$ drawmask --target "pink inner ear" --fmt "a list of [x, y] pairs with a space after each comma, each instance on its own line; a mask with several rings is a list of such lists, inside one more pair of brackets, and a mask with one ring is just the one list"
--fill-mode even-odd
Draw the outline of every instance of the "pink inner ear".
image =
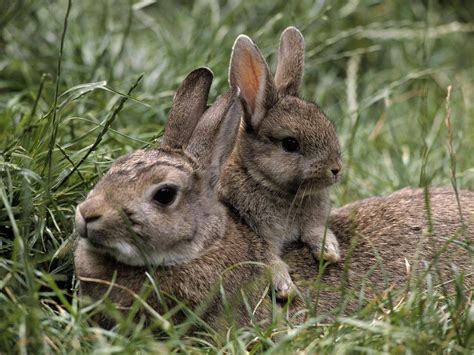
[[255, 112], [257, 103], [257, 97], [261, 83], [264, 78], [265, 72], [264, 67], [257, 57], [247, 48], [242, 49], [241, 58], [237, 58], [238, 66], [236, 75], [239, 87], [241, 91], [241, 95], [248, 104], [252, 114]]

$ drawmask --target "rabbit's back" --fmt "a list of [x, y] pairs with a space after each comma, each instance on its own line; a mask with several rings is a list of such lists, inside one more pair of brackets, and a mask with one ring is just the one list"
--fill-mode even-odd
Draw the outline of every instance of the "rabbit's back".
[[[460, 191], [459, 196], [464, 222], [463, 226], [454, 191], [450, 188], [431, 188], [429, 202], [430, 200], [432, 228], [430, 233], [430, 226], [423, 189], [405, 188], [386, 197], [377, 197], [355, 202], [334, 210], [331, 215], [331, 227], [340, 242], [343, 259], [341, 263], [329, 265], [323, 273], [320, 298], [318, 302], [320, 311], [329, 311], [340, 305], [343, 296], [342, 289], [357, 296], [362, 288], [370, 300], [376, 294], [390, 288], [401, 290], [408, 286], [408, 281], [416, 282], [415, 273], [422, 276], [429, 272], [436, 285], [443, 283], [448, 287], [452, 287], [454, 280], [462, 270], [466, 276], [464, 282], [466, 289], [474, 286], [473, 266], [474, 254], [471, 249], [474, 242], [474, 192]], [[285, 259], [293, 272], [292, 277], [304, 292], [309, 292], [318, 274], [318, 264], [302, 246], [294, 244], [287, 248]], [[358, 303], [354, 301], [347, 306], [349, 310], [354, 309]], [[440, 271], [441, 281], [437, 275], [437, 267]]]

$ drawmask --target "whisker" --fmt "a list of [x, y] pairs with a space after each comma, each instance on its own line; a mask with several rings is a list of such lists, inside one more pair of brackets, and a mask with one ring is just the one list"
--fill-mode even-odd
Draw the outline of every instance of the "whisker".
[[[296, 199], [298, 195], [298, 193], [302, 185], [302, 182], [301, 182], [298, 187], [290, 205], [286, 219], [284, 231], [285, 234], [288, 231], [290, 214], [295, 206]], [[296, 213], [295, 212], [293, 218], [292, 223], [293, 223], [296, 217]]]
[[[302, 194], [300, 202], [300, 208], [302, 205], [307, 192], [307, 188], [304, 188], [303, 194]], [[296, 212], [295, 214], [292, 222], [294, 222], [294, 221], [296, 217]], [[301, 183], [297, 191], [298, 192], [302, 184]], [[295, 196], [295, 200], [297, 195], [297, 193]]]

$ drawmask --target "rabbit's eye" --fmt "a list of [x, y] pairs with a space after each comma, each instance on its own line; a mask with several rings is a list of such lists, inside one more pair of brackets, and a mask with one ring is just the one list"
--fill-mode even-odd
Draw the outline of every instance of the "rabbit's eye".
[[289, 137], [285, 138], [284, 138], [281, 143], [283, 148], [285, 151], [293, 153], [293, 152], [297, 152], [300, 150], [300, 146], [298, 142], [295, 138]]
[[159, 189], [156, 192], [153, 197], [154, 200], [160, 204], [164, 206], [170, 205], [175, 199], [177, 194], [177, 190], [175, 187], [171, 186], [164, 186]]

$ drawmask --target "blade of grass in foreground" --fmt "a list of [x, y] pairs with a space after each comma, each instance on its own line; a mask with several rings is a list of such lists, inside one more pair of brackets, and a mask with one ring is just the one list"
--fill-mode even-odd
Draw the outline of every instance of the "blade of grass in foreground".
[[58, 107], [57, 107], [59, 95], [59, 87], [61, 79], [61, 66], [63, 57], [64, 45], [68, 24], [69, 16], [72, 4], [72, 0], [68, 0], [64, 20], [60, 43], [59, 53], [57, 61], [57, 65], [55, 87], [54, 98], [52, 107], [49, 114], [51, 117], [51, 133], [47, 158], [47, 187], [46, 192], [49, 196], [50, 192], [52, 176], [52, 163], [53, 161], [52, 156], [57, 137], [59, 124], [58, 111]]
[[70, 176], [76, 172], [81, 165], [85, 162], [88, 157], [98, 146], [111, 125], [114, 121], [119, 113], [122, 109], [129, 96], [138, 85], [142, 78], [144, 74], [141, 74], [130, 88], [128, 91], [126, 96], [121, 97], [109, 116], [106, 120], [102, 129], [92, 146], [89, 149], [76, 165], [74, 165], [70, 172], [55, 185], [52, 189], [56, 190], [64, 184], [68, 180]]

